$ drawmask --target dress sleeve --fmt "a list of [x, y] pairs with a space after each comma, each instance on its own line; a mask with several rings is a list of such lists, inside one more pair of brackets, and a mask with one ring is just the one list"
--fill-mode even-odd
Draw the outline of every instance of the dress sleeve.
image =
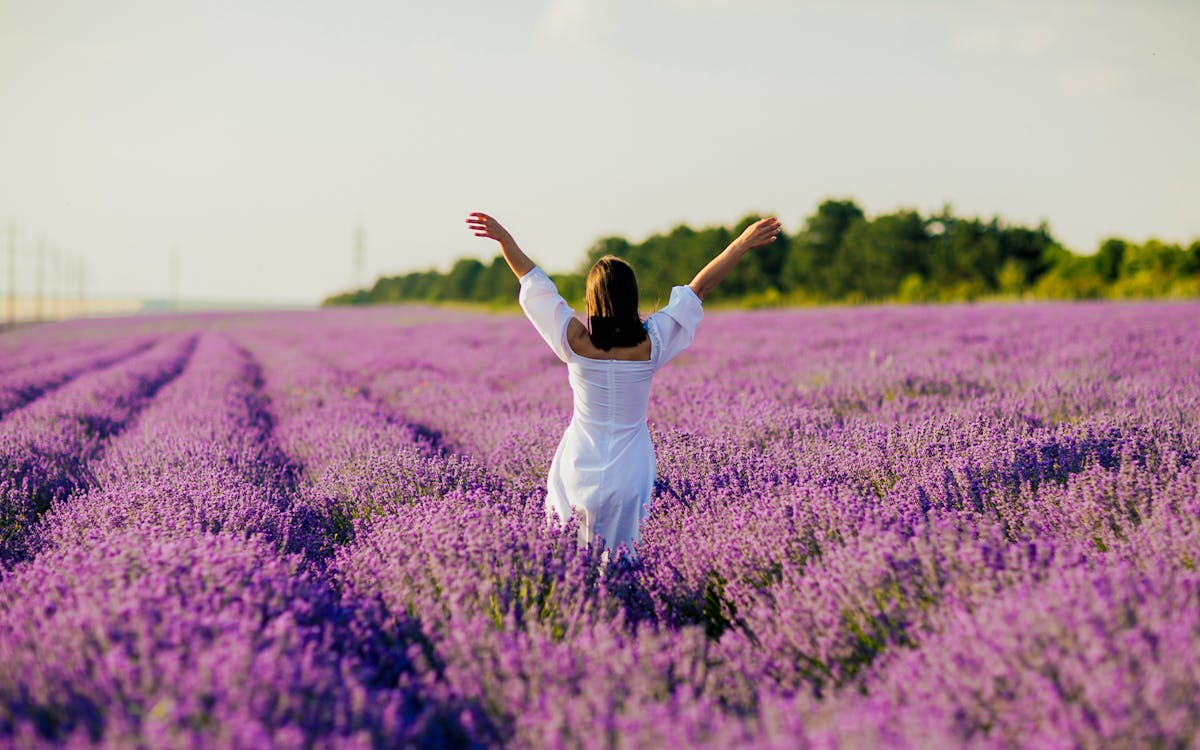
[[569, 348], [566, 335], [569, 323], [575, 313], [558, 292], [554, 283], [540, 267], [535, 267], [520, 278], [519, 302], [526, 315], [538, 332], [562, 362], [568, 362]]
[[652, 352], [651, 357], [656, 370], [666, 364], [690, 345], [696, 330], [703, 317], [703, 307], [700, 299], [690, 287], [685, 285], [673, 287], [667, 306], [650, 316], [647, 321], [647, 329], [652, 341]]

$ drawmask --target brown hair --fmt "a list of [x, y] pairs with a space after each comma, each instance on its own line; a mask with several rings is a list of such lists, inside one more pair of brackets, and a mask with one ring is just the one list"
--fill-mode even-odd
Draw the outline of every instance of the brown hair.
[[607, 351], [616, 346], [623, 347], [634, 346], [646, 340], [647, 334], [638, 313], [638, 291], [636, 277], [630, 265], [619, 258], [610, 255], [600, 258], [590, 269], [586, 282], [585, 300], [592, 342], [599, 349]]

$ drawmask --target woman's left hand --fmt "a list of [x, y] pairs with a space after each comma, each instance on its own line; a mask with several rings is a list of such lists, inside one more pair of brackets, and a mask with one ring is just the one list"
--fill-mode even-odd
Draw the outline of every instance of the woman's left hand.
[[477, 236], [490, 238], [498, 241], [502, 244], [512, 243], [513, 239], [510, 233], [494, 218], [486, 214], [478, 212], [472, 212], [466, 220], [469, 229]]
[[472, 212], [466, 220], [468, 227], [476, 236], [494, 239], [500, 243], [503, 256], [513, 273], [520, 279], [535, 267], [533, 262], [524, 254], [511, 235], [497, 220], [487, 214], [479, 212]]

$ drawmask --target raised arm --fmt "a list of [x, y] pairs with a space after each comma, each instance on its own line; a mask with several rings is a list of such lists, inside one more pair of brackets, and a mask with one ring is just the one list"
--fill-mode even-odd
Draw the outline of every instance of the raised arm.
[[758, 221], [746, 228], [740, 236], [732, 242], [717, 256], [713, 259], [694, 277], [689, 286], [702, 301], [737, 264], [748, 251], [775, 242], [781, 227], [780, 222], [772, 216]]
[[470, 214], [466, 220], [469, 228], [477, 236], [490, 238], [500, 242], [502, 253], [509, 267], [518, 278], [522, 277], [535, 267], [534, 263], [529, 259], [519, 247], [509, 232], [496, 220], [487, 214], [476, 212]]

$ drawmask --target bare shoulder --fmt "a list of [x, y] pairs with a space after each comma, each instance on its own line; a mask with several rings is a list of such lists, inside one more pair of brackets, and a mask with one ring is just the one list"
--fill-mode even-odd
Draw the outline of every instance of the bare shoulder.
[[590, 337], [586, 328], [583, 323], [576, 318], [572, 318], [568, 324], [567, 333], [568, 340], [574, 350], [579, 351], [579, 346], [585, 341], [590, 345]]
[[567, 335], [568, 343], [571, 348], [576, 354], [587, 357], [595, 349], [587, 329], [582, 322], [573, 317], [568, 324]]
[[589, 359], [610, 360], [649, 361], [651, 351], [651, 343], [649, 337], [640, 344], [630, 347], [615, 347], [608, 351], [601, 350], [595, 346], [587, 329], [578, 319], [572, 319], [568, 325], [567, 334], [568, 344], [575, 354]]

